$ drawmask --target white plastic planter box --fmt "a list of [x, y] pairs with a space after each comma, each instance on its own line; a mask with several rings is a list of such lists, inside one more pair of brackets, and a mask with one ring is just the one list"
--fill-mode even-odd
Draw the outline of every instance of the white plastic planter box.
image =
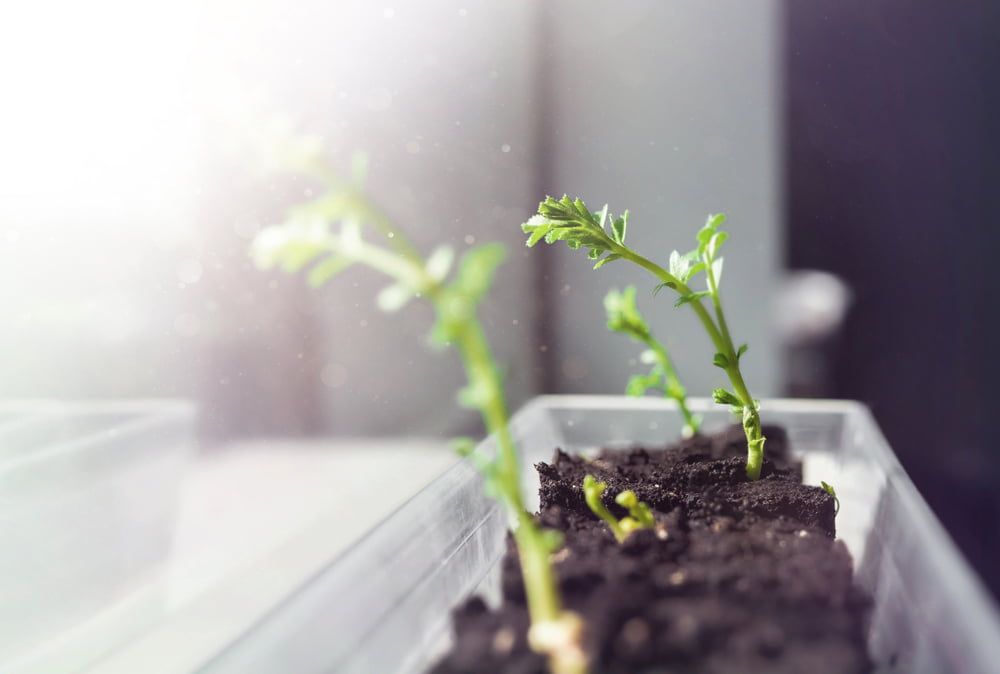
[[52, 674], [75, 671], [153, 622], [163, 612], [159, 597], [148, 590], [149, 581], [167, 558], [171, 541], [178, 486], [185, 461], [193, 447], [193, 410], [188, 404], [172, 401], [77, 403], [0, 403], [0, 673], [41, 672]]
[[[340, 558], [336, 560], [203, 669], [204, 674], [316, 674], [323, 673], [382, 674], [422, 672], [447, 646], [451, 608], [475, 591], [496, 595], [497, 563], [503, 551], [506, 522], [499, 508], [482, 493], [477, 473], [464, 461], [454, 466]], [[792, 449], [804, 460], [804, 481], [817, 485], [821, 479], [836, 486], [841, 503], [836, 529], [854, 556], [857, 581], [875, 600], [869, 633], [869, 649], [881, 671], [914, 674], [991, 674], [1000, 670], [1000, 620], [992, 601], [910, 482], [864, 406], [853, 402], [769, 400], [762, 403], [762, 420], [786, 426]], [[682, 421], [672, 404], [660, 400], [617, 397], [554, 396], [537, 398], [516, 414], [511, 424], [523, 456], [526, 483], [533, 496], [539, 483], [532, 464], [550, 459], [556, 446], [572, 452], [639, 443], [663, 445], [678, 438]], [[705, 415], [707, 430], [731, 422], [728, 412], [703, 400], [693, 405]], [[489, 440], [478, 451], [492, 451]]]

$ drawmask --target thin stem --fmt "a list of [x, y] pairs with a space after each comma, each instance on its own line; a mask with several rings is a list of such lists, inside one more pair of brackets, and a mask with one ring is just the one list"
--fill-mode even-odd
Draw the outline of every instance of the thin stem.
[[413, 262], [422, 263], [422, 255], [400, 230], [395, 227], [390, 218], [383, 213], [360, 187], [346, 182], [323, 162], [318, 160], [309, 163], [302, 168], [305, 172], [326, 185], [329, 192], [342, 194], [353, 202], [360, 218], [388, 239], [389, 245], [398, 253]]
[[520, 489], [520, 464], [508, 424], [508, 416], [499, 375], [489, 346], [479, 322], [471, 319], [458, 335], [457, 342], [471, 385], [487, 391], [481, 413], [487, 432], [496, 437], [498, 469], [501, 475], [498, 483], [503, 490], [506, 504], [518, 521], [518, 526], [514, 533], [520, 559], [532, 623], [558, 620], [562, 610], [550, 561], [548, 548], [537, 525], [526, 509]]
[[739, 368], [739, 354], [733, 343], [723, 311], [712, 259], [705, 259], [706, 276], [718, 323], [726, 348], [722, 353], [726, 356], [726, 365], [724, 369], [732, 384], [735, 393], [742, 403], [742, 423], [747, 440], [747, 456], [746, 473], [749, 479], [754, 480], [759, 479], [763, 463], [763, 450], [765, 439], [762, 433], [761, 424], [756, 402], [750, 393]]
[[[486, 392], [480, 411], [488, 433], [494, 436], [498, 446], [496, 459], [499, 478], [496, 482], [504, 503], [518, 524], [514, 534], [521, 564], [532, 623], [559, 622], [563, 613], [549, 556], [549, 549], [541, 531], [526, 509], [520, 487], [520, 464], [508, 423], [508, 416], [500, 375], [495, 366], [495, 361], [480, 323], [473, 317], [462, 326], [456, 341], [470, 385]], [[423, 264], [403, 258], [382, 248], [361, 242], [352, 253], [358, 260], [412, 287], [421, 288], [431, 302], [437, 304], [443, 300], [443, 286], [426, 273]]]
[[[692, 292], [689, 287], [657, 264], [625, 247], [616, 243], [612, 243], [613, 251], [650, 272], [662, 282], [667, 284], [682, 296]], [[717, 349], [722, 349], [724, 345], [721, 334], [707, 311], [698, 298], [687, 303], [696, 314]]]
[[731, 337], [722, 307], [720, 295], [718, 291], [718, 283], [710, 260], [706, 260], [706, 276], [720, 333], [724, 348], [719, 350], [726, 357], [729, 364], [725, 369], [735, 390], [736, 395], [740, 398], [744, 405], [753, 405], [754, 401], [744, 381], [738, 366], [738, 355]]
[[[496, 481], [505, 503], [517, 521], [514, 537], [519, 558], [532, 628], [528, 635], [532, 647], [548, 653], [550, 669], [555, 674], [587, 674], [587, 659], [580, 645], [581, 623], [577, 615], [563, 611], [550, 555], [550, 544], [525, 506], [520, 487], [520, 463], [510, 431], [501, 378], [481, 324], [475, 317], [471, 317], [458, 332], [456, 340], [470, 384], [474, 388], [485, 392], [480, 411], [488, 433], [492, 434], [497, 443], [496, 461], [499, 475]], [[433, 281], [428, 292], [434, 302], [441, 300], [441, 286]]]
[[374, 246], [363, 241], [352, 242], [346, 245], [341, 243], [338, 236], [337, 243], [330, 246], [331, 253], [338, 254], [365, 264], [411, 288], [420, 288], [430, 296], [434, 296], [440, 289], [436, 281], [427, 275], [422, 264], [388, 251], [378, 246]]
[[365, 206], [368, 217], [366, 221], [389, 240], [389, 245], [393, 247], [401, 254], [411, 260], [422, 262], [423, 258], [419, 252], [413, 245], [399, 230], [395, 228], [390, 219], [378, 208], [359, 190], [353, 190], [353, 192]]
[[[763, 461], [764, 438], [761, 431], [761, 425], [755, 401], [751, 395], [739, 369], [737, 353], [733, 345], [722, 311], [711, 265], [707, 265], [707, 274], [719, 324], [715, 323], [699, 298], [687, 303], [697, 315], [718, 352], [726, 356], [728, 364], [723, 368], [734, 388], [734, 392], [743, 404], [743, 427], [748, 442], [746, 472], [749, 479], [754, 480], [759, 479]], [[649, 271], [662, 282], [667, 284], [682, 296], [691, 294], [691, 289], [663, 268], [644, 257], [619, 244], [612, 242], [612, 251]]]
[[689, 436], [698, 433], [700, 424], [697, 418], [690, 410], [687, 404], [686, 393], [674, 367], [673, 363], [665, 347], [651, 335], [646, 342], [647, 346], [654, 352], [664, 371], [665, 380], [664, 389], [665, 395], [675, 400], [685, 421], [685, 435]]

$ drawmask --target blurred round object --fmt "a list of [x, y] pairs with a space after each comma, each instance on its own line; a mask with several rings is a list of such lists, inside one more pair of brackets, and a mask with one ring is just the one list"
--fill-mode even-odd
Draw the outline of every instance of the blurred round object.
[[824, 341], [839, 331], [851, 302], [852, 294], [847, 285], [838, 277], [827, 272], [812, 270], [791, 271], [779, 287], [776, 310], [776, 320], [778, 332], [785, 344], [801, 345]]

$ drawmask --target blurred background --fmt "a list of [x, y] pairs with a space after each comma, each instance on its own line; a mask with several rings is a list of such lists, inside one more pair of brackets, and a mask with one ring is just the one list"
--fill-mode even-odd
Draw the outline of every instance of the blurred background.
[[[619, 393], [636, 365], [636, 351], [605, 330], [601, 300], [608, 287], [650, 283], [630, 268], [611, 265], [597, 273], [563, 248], [525, 249], [519, 227], [544, 195], [579, 194], [593, 207], [630, 208], [635, 247], [657, 258], [689, 247], [708, 212], [729, 213], [731, 233], [724, 290], [733, 330], [752, 347], [744, 363], [755, 394], [852, 398], [868, 403], [913, 480], [989, 585], [999, 591], [1000, 461], [990, 424], [999, 399], [995, 338], [1000, 287], [992, 264], [1000, 236], [991, 221], [1000, 193], [1000, 6], [983, 0], [964, 3], [961, 12], [946, 2], [594, 2], [278, 2], [270, 0], [156, 2], [18, 3], [4, 9], [0, 29], [0, 302], [0, 394], [4, 399], [189, 397], [197, 403], [203, 452], [247, 437], [439, 437], [478, 430], [477, 418], [452, 405], [462, 375], [454, 358], [425, 348], [431, 314], [417, 305], [387, 317], [371, 301], [384, 283], [359, 270], [316, 292], [297, 277], [256, 271], [246, 252], [254, 234], [317, 189], [305, 179], [269, 177], [258, 168], [259, 149], [288, 129], [321, 136], [331, 164], [346, 173], [358, 149], [370, 156], [368, 188], [381, 207], [426, 250], [445, 242], [459, 249], [495, 239], [511, 251], [485, 312], [492, 341], [507, 367], [513, 407], [539, 393]], [[649, 294], [639, 300], [675, 352], [690, 392], [702, 396], [720, 382], [696, 323], [685, 312], [655, 311]]]

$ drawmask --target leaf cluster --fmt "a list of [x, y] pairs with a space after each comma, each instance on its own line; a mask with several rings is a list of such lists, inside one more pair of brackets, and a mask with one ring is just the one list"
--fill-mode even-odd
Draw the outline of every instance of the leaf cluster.
[[[489, 243], [468, 249], [461, 257], [453, 274], [455, 255], [453, 248], [446, 246], [437, 247], [425, 260], [394, 254], [381, 246], [367, 242], [362, 237], [361, 223], [371, 217], [373, 210], [354, 189], [334, 189], [312, 201], [292, 209], [283, 224], [264, 228], [255, 239], [250, 252], [257, 266], [264, 269], [277, 267], [292, 274], [308, 267], [307, 278], [311, 286], [318, 287], [328, 282], [341, 272], [360, 262], [379, 267], [395, 280], [380, 291], [376, 299], [378, 307], [389, 313], [401, 309], [413, 298], [432, 293], [438, 318], [431, 333], [431, 343], [440, 346], [449, 345], [472, 317], [493, 282], [497, 268], [506, 257], [503, 244]], [[341, 224], [338, 232], [332, 231], [331, 224]]]
[[640, 354], [640, 361], [651, 366], [648, 374], [638, 374], [631, 376], [626, 386], [626, 394], [635, 397], [643, 396], [648, 390], [659, 389], [669, 398], [682, 402], [686, 400], [687, 392], [677, 377], [670, 372], [655, 351], [650, 349]]
[[571, 199], [565, 195], [559, 200], [547, 196], [540, 204], [537, 214], [522, 225], [523, 232], [528, 234], [527, 247], [533, 247], [543, 239], [548, 245], [562, 240], [572, 249], [587, 248], [589, 258], [595, 261], [594, 270], [622, 257], [618, 251], [625, 243], [629, 215], [627, 210], [617, 217], [609, 214], [607, 204], [599, 211], [591, 212], [581, 198]]
[[635, 286], [628, 286], [622, 292], [615, 289], [608, 292], [604, 299], [604, 304], [607, 316], [607, 327], [612, 331], [621, 333], [636, 341], [647, 344], [651, 338], [651, 331], [648, 324], [640, 312], [637, 305], [637, 290]]
[[678, 376], [669, 357], [665, 346], [654, 337], [649, 325], [640, 312], [637, 305], [637, 290], [635, 286], [627, 286], [623, 292], [613, 289], [605, 296], [604, 303], [607, 315], [607, 325], [609, 329], [627, 336], [631, 339], [648, 347], [640, 356], [641, 361], [651, 367], [648, 373], [632, 375], [626, 386], [626, 394], [637, 397], [641, 396], [651, 389], [656, 389], [676, 401], [685, 420], [684, 433], [686, 438], [697, 433], [700, 426], [700, 418], [696, 415], [692, 414], [687, 404], [687, 393]]

